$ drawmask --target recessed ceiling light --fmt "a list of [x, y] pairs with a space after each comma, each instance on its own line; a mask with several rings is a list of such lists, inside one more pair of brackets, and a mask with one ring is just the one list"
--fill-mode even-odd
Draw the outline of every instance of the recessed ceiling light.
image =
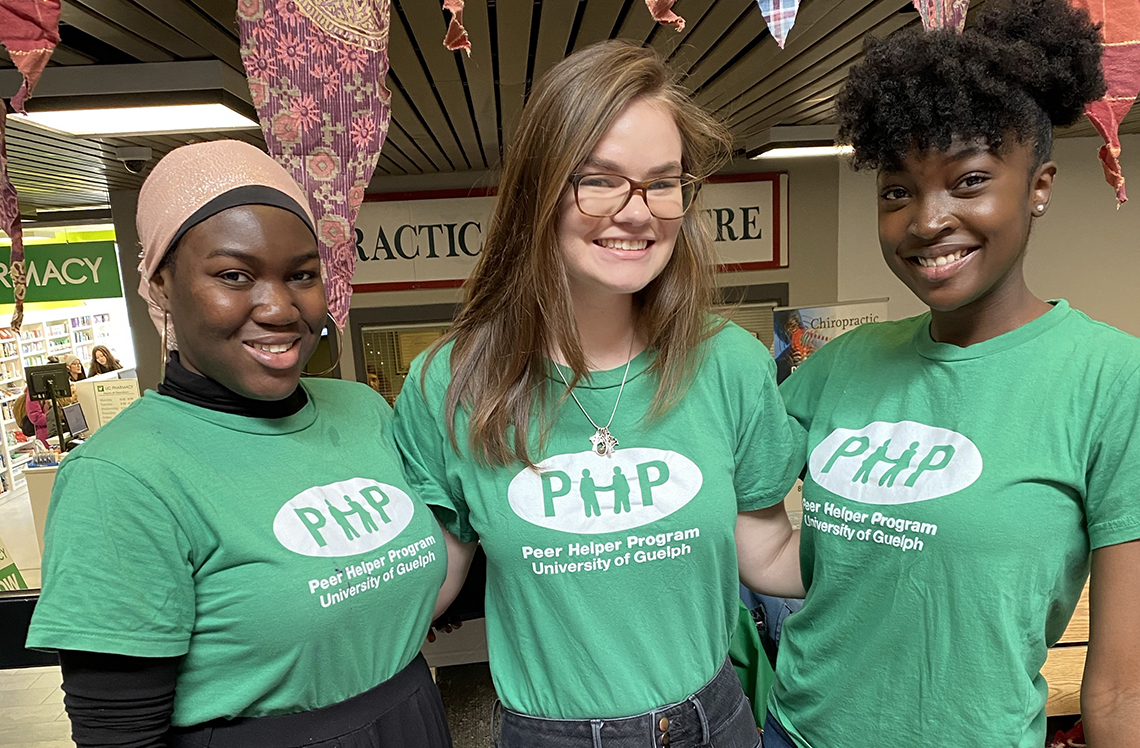
[[12, 114], [8, 116], [66, 134], [77, 136], [124, 136], [169, 133], [212, 132], [230, 130], [256, 129], [260, 125], [246, 116], [220, 103], [192, 104], [40, 111], [30, 112], [26, 115]]
[[806, 157], [820, 157], [852, 154], [854, 149], [850, 146], [795, 146], [793, 147], [779, 147], [768, 150], [752, 157], [753, 160]]

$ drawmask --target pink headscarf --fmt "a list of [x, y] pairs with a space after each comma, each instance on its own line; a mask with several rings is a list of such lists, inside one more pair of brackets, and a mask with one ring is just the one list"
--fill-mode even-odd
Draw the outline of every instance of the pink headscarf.
[[[308, 201], [292, 177], [270, 156], [248, 143], [231, 140], [221, 140], [178, 147], [160, 160], [142, 186], [139, 196], [136, 223], [142, 248], [139, 270], [141, 278], [138, 292], [147, 303], [152, 321], [162, 335], [166, 314], [150, 299], [150, 281], [170, 247], [171, 242], [188, 219], [214, 199], [238, 187], [263, 186], [279, 191], [296, 202], [308, 218], [311, 227], [314, 223]], [[168, 334], [168, 349], [173, 338]]]

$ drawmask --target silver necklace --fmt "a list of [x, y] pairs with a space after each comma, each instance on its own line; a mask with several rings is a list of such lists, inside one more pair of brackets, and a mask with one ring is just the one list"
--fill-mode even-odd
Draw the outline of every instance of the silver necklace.
[[595, 429], [595, 434], [589, 438], [592, 445], [592, 451], [601, 456], [607, 456], [613, 453], [620, 442], [610, 433], [609, 428], [615, 416], [627, 380], [629, 368], [632, 361], [632, 350], [636, 337], [636, 333], [630, 343], [629, 356], [617, 398], [611, 415], [605, 426], [600, 426], [593, 420], [577, 398], [557, 363], [554, 366], [566, 385], [568, 392], [588, 420]]

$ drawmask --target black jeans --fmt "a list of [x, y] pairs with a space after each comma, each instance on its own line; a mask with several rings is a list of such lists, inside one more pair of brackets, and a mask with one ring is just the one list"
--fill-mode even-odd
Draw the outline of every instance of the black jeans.
[[[529, 717], [500, 707], [499, 732], [494, 741], [496, 748], [713, 748], [759, 748], [760, 741], [750, 706], [731, 663], [727, 662], [711, 682], [688, 698], [676, 704], [663, 706], [640, 715], [623, 718], [572, 720]], [[493, 733], [496, 720], [492, 719]]]
[[332, 705], [304, 712], [275, 716], [213, 721], [187, 728], [173, 728], [168, 738], [170, 748], [449, 748], [452, 744], [440, 696], [423, 656], [419, 654], [408, 666], [387, 681], [362, 694]]

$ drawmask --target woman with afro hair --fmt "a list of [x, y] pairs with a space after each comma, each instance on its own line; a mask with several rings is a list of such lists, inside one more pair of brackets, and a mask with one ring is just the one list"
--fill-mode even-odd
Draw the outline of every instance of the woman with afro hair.
[[853, 68], [838, 101], [841, 141], [854, 147], [854, 166], [877, 171], [879, 239], [886, 264], [930, 310], [917, 318], [862, 326], [820, 349], [781, 386], [789, 413], [806, 438], [801, 566], [807, 593], [805, 607], [784, 623], [764, 746], [804, 748], [976, 746], [1038, 748], [1045, 743], [1047, 685], [1040, 672], [1049, 648], [1062, 636], [1091, 570], [1091, 628], [1081, 705], [1091, 748], [1135, 748], [1140, 737], [1140, 341], [1068, 306], [1034, 296], [1022, 273], [1032, 223], [1048, 210], [1057, 167], [1050, 159], [1053, 127], [1074, 124], [1086, 104], [1105, 94], [1099, 32], [1086, 15], [1061, 0], [990, 0], [967, 31], [908, 29], [866, 44], [864, 60]]

